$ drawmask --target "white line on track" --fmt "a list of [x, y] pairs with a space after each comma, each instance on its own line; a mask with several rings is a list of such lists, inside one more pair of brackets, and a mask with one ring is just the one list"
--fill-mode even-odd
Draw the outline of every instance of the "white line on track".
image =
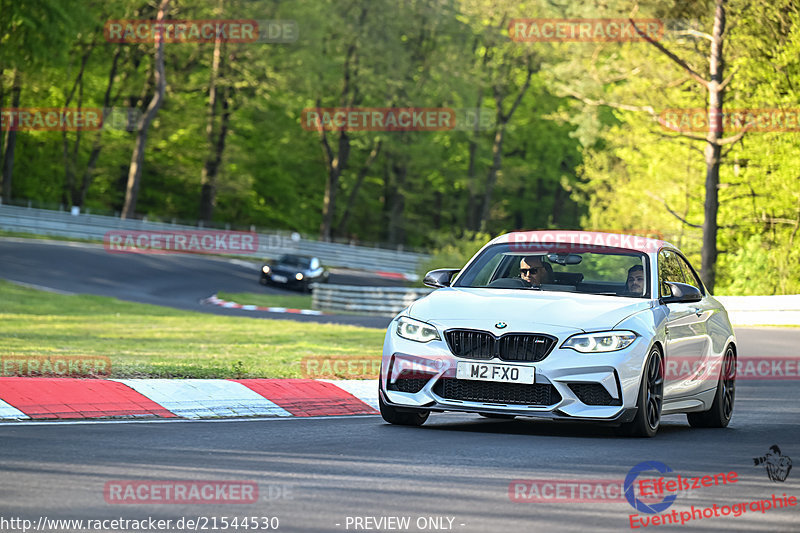
[[75, 293], [61, 290], [41, 285], [18, 281], [9, 279], [4, 280], [13, 284], [46, 292], [65, 295], [74, 295], [78, 293]]
[[28, 420], [0, 422], [0, 427], [5, 426], [29, 426], [34, 425], [38, 426], [59, 425], [91, 425], [114, 424], [129, 424], [134, 423], [138, 424], [183, 423], [212, 422], [216, 423], [225, 422], [265, 422], [272, 421], [305, 420], [341, 419], [362, 418], [373, 418], [379, 416], [378, 413], [373, 415], [341, 415], [301, 417], [297, 416], [289, 417], [273, 417], [209, 419], [154, 419], [142, 420], [138, 419], [120, 420], [90, 420], [36, 421]]

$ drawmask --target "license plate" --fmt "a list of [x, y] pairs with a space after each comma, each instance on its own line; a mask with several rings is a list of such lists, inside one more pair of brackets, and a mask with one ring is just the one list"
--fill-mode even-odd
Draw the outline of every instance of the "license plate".
[[535, 367], [485, 363], [476, 363], [459, 361], [457, 365], [456, 377], [459, 379], [515, 383], [532, 384], [535, 382]]
[[286, 283], [288, 282], [288, 278], [284, 276], [278, 275], [274, 275], [270, 278], [274, 281], [280, 283]]

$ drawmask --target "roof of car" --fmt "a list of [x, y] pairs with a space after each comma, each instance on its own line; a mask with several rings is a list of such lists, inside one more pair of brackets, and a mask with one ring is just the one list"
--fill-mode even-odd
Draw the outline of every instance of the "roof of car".
[[[675, 247], [664, 240], [625, 234], [588, 231], [562, 230], [538, 230], [534, 231], [516, 231], [499, 236], [492, 240], [490, 244], [508, 243], [512, 245], [512, 249], [516, 248], [520, 251], [527, 251], [534, 252], [541, 249], [544, 244], [563, 244], [568, 245], [569, 251], [578, 252], [582, 250], [591, 251], [608, 248], [630, 250], [648, 253], [653, 253], [665, 246]], [[546, 248], [551, 249], [552, 245]]]

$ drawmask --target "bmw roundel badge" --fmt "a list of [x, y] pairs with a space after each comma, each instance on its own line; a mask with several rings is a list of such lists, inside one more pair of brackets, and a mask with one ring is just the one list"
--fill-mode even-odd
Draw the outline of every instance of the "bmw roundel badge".
[[495, 324], [495, 327], [499, 329], [503, 329], [507, 327], [507, 325], [506, 323], [501, 321]]

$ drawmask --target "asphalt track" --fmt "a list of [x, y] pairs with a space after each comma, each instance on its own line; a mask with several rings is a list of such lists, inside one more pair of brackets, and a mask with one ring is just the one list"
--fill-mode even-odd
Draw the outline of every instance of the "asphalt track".
[[[628, 439], [615, 436], [611, 429], [599, 426], [526, 420], [498, 421], [460, 414], [434, 414], [421, 429], [386, 425], [378, 416], [210, 421], [166, 421], [17, 423], [0, 425], [0, 518], [53, 519], [164, 519], [263, 516], [280, 518], [279, 531], [394, 531], [390, 529], [353, 529], [355, 517], [411, 517], [411, 527], [398, 531], [438, 531], [416, 520], [438, 517], [455, 532], [630, 531], [629, 515], [635, 512], [626, 501], [557, 502], [512, 502], [508, 492], [512, 480], [623, 480], [631, 468], [642, 461], [660, 461], [685, 478], [737, 472], [737, 483], [683, 492], [666, 512], [732, 504], [783, 496], [800, 496], [800, 473], [795, 468], [784, 482], [770, 482], [763, 466], [755, 466], [753, 458], [763, 456], [773, 444], [796, 462], [800, 456], [800, 392], [797, 381], [739, 381], [733, 420], [727, 429], [691, 429], [682, 415], [666, 416], [655, 439]], [[104, 500], [105, 483], [123, 480], [232, 480], [256, 482], [260, 490], [259, 502], [251, 504], [109, 504]], [[764, 512], [749, 510], [740, 516], [714, 517], [686, 523], [681, 531], [798, 531], [799, 507], [790, 507]], [[800, 332], [795, 329], [739, 329], [740, 357], [783, 356], [796, 353]], [[82, 531], [50, 528], [44, 531]]]
[[[231, 316], [244, 316], [252, 318], [271, 318], [358, 325], [385, 329], [391, 319], [372, 316], [332, 315], [315, 316], [230, 309], [199, 303], [218, 291], [287, 294], [299, 294], [274, 287], [264, 287], [258, 283], [259, 269], [264, 262], [183, 254], [110, 254], [100, 245], [51, 241], [0, 238], [0, 278], [46, 287], [70, 293], [102, 295], [130, 301]], [[402, 282], [358, 272], [335, 271], [330, 274], [330, 283], [361, 285], [398, 285]]]
[[[515, 479], [561, 480], [624, 479], [630, 468], [643, 461], [661, 461], [686, 478], [737, 471], [737, 483], [682, 493], [667, 512], [769, 498], [774, 495], [800, 496], [800, 473], [793, 471], [785, 482], [770, 482], [763, 467], [755, 467], [752, 461], [777, 443], [785, 456], [800, 458], [799, 402], [796, 382], [740, 382], [732, 424], [725, 430], [691, 429], [683, 416], [667, 416], [655, 439], [625, 439], [602, 427], [550, 422], [485, 420], [471, 415], [434, 414], [422, 429], [385, 425], [378, 416], [314, 419], [185, 422], [65, 423], [0, 425], [0, 517], [79, 519], [148, 518], [275, 516], [280, 519], [279, 531], [354, 531], [352, 517], [408, 516], [413, 526], [403, 531], [435, 531], [431, 527], [416, 528], [419, 517], [453, 517], [451, 531], [476, 532], [594, 531], [627, 531], [633, 508], [625, 501], [561, 502], [557, 503], [511, 502], [508, 485]], [[105, 483], [122, 480], [249, 480], [259, 484], [259, 502], [252, 504], [108, 504], [104, 499]], [[789, 508], [700, 520], [681, 527], [691, 531], [798, 531], [798, 506]]]

